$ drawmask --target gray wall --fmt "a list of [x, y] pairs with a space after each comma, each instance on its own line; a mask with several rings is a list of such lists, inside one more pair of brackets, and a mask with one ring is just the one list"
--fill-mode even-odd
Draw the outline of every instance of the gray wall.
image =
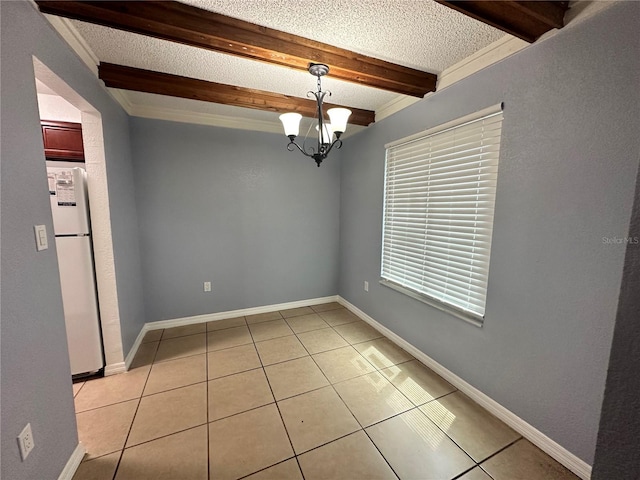
[[[558, 34], [433, 95], [371, 127], [349, 141], [342, 160], [340, 295], [587, 462], [592, 464], [625, 251], [624, 245], [603, 243], [603, 237], [626, 236], [633, 199], [639, 148], [638, 99], [640, 4], [624, 2], [575, 27], [562, 30]], [[384, 165], [384, 144], [504, 101], [505, 109], [485, 326], [481, 329], [379, 284]], [[363, 292], [363, 280], [370, 281], [370, 293]]]
[[609, 364], [592, 478], [596, 480], [623, 479], [640, 479], [640, 373], [640, 190], [640, 171], [639, 169], [632, 218], [629, 231], [622, 284]]
[[[97, 80], [57, 35], [29, 2], [1, 2], [1, 92], [2, 98], [1, 121], [1, 230], [2, 287], [1, 300], [1, 445], [2, 464], [0, 476], [11, 480], [30, 479], [46, 480], [57, 478], [77, 444], [77, 438], [68, 355], [50, 207], [47, 193], [45, 165], [37, 104], [32, 55], [37, 57], [101, 112], [103, 118], [116, 270], [125, 351], [131, 346], [144, 321], [136, 230], [137, 222], [132, 187], [127, 116], [107, 94]], [[36, 447], [24, 463], [20, 459], [16, 437], [27, 422], [31, 423]], [[36, 253], [33, 224], [45, 224], [49, 233], [49, 250]]]
[[[287, 139], [282, 135], [132, 118], [131, 126], [145, 289], [145, 303], [148, 322], [300, 300], [337, 294], [339, 233], [340, 152], [336, 151], [318, 168], [313, 160], [286, 150]], [[203, 293], [203, 281], [213, 281], [212, 293]]]

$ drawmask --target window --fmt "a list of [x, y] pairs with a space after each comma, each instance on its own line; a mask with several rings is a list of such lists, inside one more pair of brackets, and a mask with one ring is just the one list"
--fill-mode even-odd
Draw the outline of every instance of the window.
[[502, 106], [499, 105], [419, 134], [386, 145], [385, 194], [381, 271], [382, 283], [479, 325], [484, 318], [502, 122]]

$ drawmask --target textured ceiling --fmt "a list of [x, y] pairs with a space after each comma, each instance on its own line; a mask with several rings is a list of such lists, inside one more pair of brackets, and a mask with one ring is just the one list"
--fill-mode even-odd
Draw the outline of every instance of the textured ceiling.
[[[194, 6], [333, 45], [370, 56], [437, 74], [504, 36], [503, 32], [429, 0], [326, 0], [322, 2], [301, 0], [182, 0]], [[315, 78], [307, 73], [108, 28], [77, 21], [71, 22], [100, 61], [169, 73], [216, 82], [304, 97], [308, 91], [315, 89]], [[397, 94], [333, 79], [330, 72], [323, 80], [323, 88], [334, 93], [328, 102], [376, 111], [398, 98]], [[201, 102], [173, 99], [168, 101], [157, 95], [124, 93], [131, 104], [197, 111], [196, 104]], [[218, 106], [205, 106], [202, 111], [257, 120], [278, 118], [255, 110]]]
[[293, 1], [289, 0], [182, 0], [182, 2], [204, 9], [333, 45], [377, 58], [434, 73], [438, 73], [506, 34], [500, 31], [431, 0], [328, 0], [320, 2], [308, 0]]

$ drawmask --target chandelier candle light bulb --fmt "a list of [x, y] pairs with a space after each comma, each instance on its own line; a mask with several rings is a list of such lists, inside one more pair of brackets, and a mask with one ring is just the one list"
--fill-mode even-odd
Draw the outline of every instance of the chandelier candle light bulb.
[[326, 158], [335, 145], [338, 150], [343, 145], [340, 137], [345, 131], [351, 111], [345, 108], [332, 108], [327, 111], [331, 123], [324, 122], [322, 106], [325, 95], [331, 95], [330, 91], [321, 91], [321, 77], [329, 73], [328, 65], [310, 63], [308, 72], [317, 77], [317, 92], [310, 91], [307, 95], [313, 95], [317, 103], [317, 118], [318, 124], [315, 129], [318, 133], [317, 148], [309, 147], [308, 150], [300, 146], [295, 140], [299, 133], [299, 126], [302, 116], [297, 113], [286, 113], [279, 116], [286, 134], [290, 141], [286, 148], [290, 151], [294, 151], [294, 147], [306, 156], [313, 158], [319, 168], [321, 162]]

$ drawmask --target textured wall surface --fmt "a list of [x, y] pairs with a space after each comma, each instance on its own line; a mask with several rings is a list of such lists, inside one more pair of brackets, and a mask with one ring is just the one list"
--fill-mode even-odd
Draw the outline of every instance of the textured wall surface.
[[[340, 295], [590, 464], [593, 459], [625, 251], [624, 245], [606, 242], [604, 238], [624, 237], [628, 229], [638, 164], [638, 76], [640, 68], [637, 33], [640, 29], [640, 4], [625, 1], [574, 27], [560, 31], [556, 35], [436, 93], [358, 134], [344, 149], [342, 165]], [[504, 118], [485, 326], [480, 329], [377, 283], [380, 266], [385, 144], [500, 102], [504, 102]], [[365, 279], [370, 282], [369, 294], [362, 291]]]
[[631, 224], [626, 238], [627, 248], [617, 316], [612, 345], [601, 417], [592, 480], [627, 479], [640, 479], [640, 307], [640, 171], [639, 169]]
[[[286, 150], [286, 137], [279, 135], [133, 118], [131, 134], [140, 225], [140, 236], [145, 284], [145, 302], [148, 321], [154, 321], [286, 302], [337, 294], [338, 266], [340, 180], [340, 152], [335, 150], [319, 169], [313, 160]], [[203, 293], [203, 281], [213, 281], [212, 293]]]
[[[137, 221], [132, 185], [127, 116], [109, 96], [86, 67], [57, 35], [30, 2], [0, 2], [1, 14], [2, 94], [1, 129], [1, 227], [2, 231], [1, 354], [1, 476], [10, 480], [56, 479], [76, 446], [77, 438], [65, 328], [47, 187], [45, 164], [39, 118], [32, 55], [37, 57], [98, 110], [102, 115], [106, 148], [106, 157], [111, 203], [113, 240], [124, 347], [130, 348], [144, 321], [137, 239]], [[15, 438], [27, 422], [31, 423], [36, 446], [25, 462], [21, 461]], [[36, 253], [33, 224], [45, 224], [49, 234], [49, 249]]]
[[38, 105], [41, 119], [46, 120], [53, 120], [80, 123], [81, 121], [81, 114], [79, 110], [59, 96], [47, 94], [38, 94]]

